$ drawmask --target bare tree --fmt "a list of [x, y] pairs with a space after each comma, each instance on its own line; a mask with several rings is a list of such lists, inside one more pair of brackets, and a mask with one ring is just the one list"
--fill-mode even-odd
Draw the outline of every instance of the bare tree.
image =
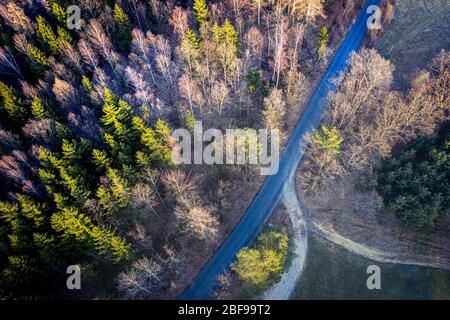
[[285, 107], [285, 103], [282, 97], [282, 91], [279, 89], [273, 89], [268, 97], [264, 99], [264, 109], [262, 113], [264, 118], [264, 124], [265, 128], [272, 129], [277, 129], [282, 130], [284, 126]]
[[139, 183], [132, 187], [132, 193], [131, 206], [135, 209], [139, 209], [148, 210], [154, 214], [154, 215], [159, 216], [159, 213], [155, 210], [155, 206], [159, 204], [159, 200], [158, 196], [152, 187], [147, 184]]
[[19, 67], [14, 57], [14, 56], [9, 47], [0, 47], [0, 67], [1, 69], [2, 67], [4, 75], [5, 74], [9, 73], [5, 70], [10, 70], [14, 73], [10, 73], [10, 74], [14, 74], [23, 79], [23, 77]]
[[218, 226], [219, 224], [217, 216], [212, 213], [210, 208], [198, 206], [194, 206], [190, 208], [183, 205], [178, 205], [175, 210], [175, 215], [182, 225], [183, 231], [189, 235], [192, 235], [196, 238], [205, 241], [209, 243], [214, 243], [218, 235]]
[[144, 67], [144, 72], [148, 73], [152, 80], [153, 85], [157, 85], [156, 84], [155, 76], [153, 70], [153, 58], [151, 50], [151, 40], [155, 37], [148, 31], [146, 37], [141, 30], [137, 29], [133, 29], [132, 34], [132, 52], [130, 55], [131, 60], [140, 65]]
[[202, 107], [204, 103], [202, 95], [197, 85], [196, 81], [192, 79], [186, 74], [178, 79], [178, 86], [181, 97], [187, 100], [192, 114], [194, 114], [194, 106], [199, 107], [202, 114]]
[[172, 27], [174, 31], [174, 32], [178, 37], [181, 41], [181, 39], [185, 33], [189, 26], [188, 23], [188, 15], [187, 11], [182, 8], [178, 6], [176, 6], [172, 13], [172, 15], [170, 19], [169, 18], [169, 23]]
[[275, 85], [278, 89], [281, 71], [285, 69], [287, 65], [287, 61], [286, 52], [285, 48], [287, 40], [287, 23], [282, 15], [280, 19], [277, 17], [274, 23], [273, 29], [273, 33], [271, 35], [272, 40], [271, 42], [272, 46], [270, 63], [273, 70], [271, 79], [275, 81]]
[[83, 58], [84, 63], [92, 69], [96, 69], [98, 65], [98, 60], [96, 52], [92, 49], [91, 45], [86, 40], [82, 39], [81, 38], [78, 42], [77, 46], [82, 58]]
[[95, 19], [91, 19], [86, 29], [86, 34], [88, 38], [91, 43], [100, 53], [103, 58], [107, 61], [110, 66], [113, 73], [116, 79], [118, 79], [116, 72], [115, 64], [119, 60], [119, 56], [113, 49], [112, 43], [107, 35], [104, 30], [101, 24]]
[[125, 299], [142, 299], [149, 298], [156, 293], [161, 282], [160, 276], [161, 266], [154, 261], [144, 257], [134, 262], [130, 270], [120, 273], [118, 277], [118, 289], [119, 291]]
[[222, 112], [227, 103], [229, 99], [229, 90], [225, 82], [223, 81], [218, 81], [213, 85], [212, 89], [211, 96], [212, 107], [218, 112], [219, 116], [222, 115]]
[[12, 1], [5, 4], [0, 4], [0, 15], [8, 25], [18, 33], [24, 33], [29, 34], [33, 33], [33, 28], [32, 24], [30, 20], [24, 12], [24, 10]]

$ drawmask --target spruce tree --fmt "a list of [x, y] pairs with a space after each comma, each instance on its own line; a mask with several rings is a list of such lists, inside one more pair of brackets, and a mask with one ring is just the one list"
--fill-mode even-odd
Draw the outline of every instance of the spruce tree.
[[58, 37], [56, 36], [48, 22], [41, 16], [37, 16], [37, 37], [42, 47], [46, 49], [47, 52], [53, 55], [57, 55], [60, 51]]
[[132, 38], [131, 33], [132, 29], [132, 25], [129, 18], [120, 6], [116, 3], [114, 7], [114, 14], [115, 28], [117, 40], [118, 47], [120, 51], [125, 53], [129, 52], [131, 40]]
[[54, 115], [50, 108], [48, 103], [39, 97], [36, 96], [33, 100], [31, 107], [31, 111], [34, 118], [39, 120], [47, 118], [52, 118]]
[[199, 26], [204, 22], [206, 22], [209, 14], [207, 5], [205, 0], [195, 0], [193, 5], [193, 9], [194, 15], [196, 21]]
[[6, 114], [6, 116], [14, 122], [19, 125], [23, 124], [27, 119], [28, 115], [28, 111], [23, 104], [16, 91], [11, 87], [0, 81], [0, 109], [2, 113]]
[[326, 63], [326, 51], [329, 40], [328, 29], [324, 26], [323, 26], [320, 31], [318, 37], [317, 47], [316, 48], [318, 56], [318, 60], [324, 64]]
[[341, 133], [335, 128], [330, 128], [326, 126], [321, 126], [321, 131], [316, 130], [314, 134], [313, 141], [322, 149], [331, 153], [336, 156], [339, 156], [341, 149], [341, 145], [344, 140], [341, 136]]
[[27, 44], [27, 54], [30, 65], [31, 70], [34, 74], [36, 77], [40, 77], [48, 66], [49, 66], [49, 63], [48, 59], [44, 53], [36, 47], [31, 44]]
[[68, 15], [65, 8], [56, 2], [53, 2], [51, 6], [51, 9], [53, 14], [61, 26], [62, 25], [66, 25], [67, 21]]

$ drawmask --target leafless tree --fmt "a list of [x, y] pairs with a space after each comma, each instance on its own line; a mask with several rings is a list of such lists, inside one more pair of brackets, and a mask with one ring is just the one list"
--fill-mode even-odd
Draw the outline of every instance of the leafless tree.
[[199, 107], [202, 112], [202, 107], [204, 103], [202, 95], [197, 85], [196, 81], [192, 79], [186, 73], [178, 79], [178, 86], [181, 97], [187, 100], [192, 114], [194, 114], [194, 106]]
[[44, 119], [42, 120], [30, 120], [26, 123], [22, 129], [23, 134], [34, 143], [41, 144], [45, 146], [51, 145], [57, 135], [55, 127], [54, 121], [50, 119]]
[[90, 43], [83, 39], [79, 39], [77, 46], [82, 58], [84, 62], [88, 67], [92, 69], [96, 69], [98, 65], [98, 60], [96, 52], [91, 47]]
[[14, 148], [18, 148], [20, 144], [20, 140], [19, 136], [9, 131], [5, 130], [0, 126], [0, 145], [5, 148], [11, 149]]
[[161, 266], [154, 261], [145, 257], [134, 262], [130, 270], [120, 273], [118, 277], [118, 289], [119, 291], [125, 299], [142, 299], [149, 298], [156, 293], [158, 287], [161, 281], [160, 276]]
[[175, 210], [175, 215], [180, 222], [185, 233], [201, 240], [206, 241], [209, 243], [214, 243], [218, 235], [218, 228], [219, 222], [217, 216], [212, 213], [210, 208], [198, 206], [194, 206], [190, 208], [183, 205], [178, 205]]
[[2, 67], [4, 75], [5, 74], [9, 73], [5, 70], [9, 70], [14, 72], [10, 74], [14, 74], [23, 79], [23, 77], [19, 67], [16, 61], [12, 52], [9, 47], [0, 47], [0, 67], [1, 69]]
[[220, 116], [229, 99], [229, 90], [225, 82], [223, 81], [218, 81], [212, 86], [211, 99], [212, 107], [218, 112], [219, 116]]
[[111, 42], [109, 38], [105, 32], [101, 24], [95, 19], [91, 19], [86, 29], [86, 34], [89, 40], [94, 47], [99, 51], [101, 55], [108, 63], [111, 68], [111, 70], [116, 78], [118, 79], [116, 72], [116, 63], [118, 62], [119, 58], [118, 54], [114, 50]]
[[132, 195], [131, 204], [134, 209], [139, 209], [148, 210], [154, 214], [154, 215], [159, 216], [159, 213], [155, 210], [155, 206], [159, 204], [159, 199], [153, 188], [149, 184], [137, 183], [132, 189]]
[[30, 34], [33, 32], [33, 27], [31, 22], [27, 15], [25, 14], [23, 9], [13, 2], [12, 1], [5, 4], [0, 4], [0, 16], [5, 20], [6, 24], [19, 33], [23, 33]]
[[273, 89], [268, 97], [264, 99], [264, 111], [263, 109], [264, 124], [265, 128], [274, 129], [278, 129], [282, 130], [284, 125], [285, 107], [285, 103], [282, 97], [282, 91], [279, 89]]
[[141, 30], [137, 29], [133, 29], [132, 34], [132, 52], [130, 55], [131, 60], [135, 63], [143, 66], [144, 72], [148, 73], [152, 80], [153, 85], [157, 85], [156, 84], [155, 76], [153, 70], [153, 56], [151, 50], [151, 42], [154, 37], [149, 31], [146, 36]]
[[187, 11], [180, 7], [176, 6], [172, 13], [172, 15], [170, 19], [169, 18], [169, 23], [172, 27], [174, 31], [174, 32], [178, 37], [181, 41], [181, 39], [185, 33], [189, 26], [188, 23], [188, 15]]

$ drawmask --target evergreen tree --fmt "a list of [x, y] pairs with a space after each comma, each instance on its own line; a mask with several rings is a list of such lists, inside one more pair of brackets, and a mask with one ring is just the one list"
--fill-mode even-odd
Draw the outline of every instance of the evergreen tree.
[[225, 19], [225, 21], [222, 26], [221, 31], [222, 35], [222, 39], [225, 43], [232, 44], [237, 47], [238, 45], [238, 33], [235, 29], [234, 27], [228, 19]]
[[109, 89], [105, 88], [104, 95], [105, 95], [103, 109], [103, 114], [100, 121], [104, 124], [105, 130], [104, 138], [106, 143], [109, 147], [113, 159], [117, 161], [121, 164], [132, 164], [134, 161], [134, 149], [137, 148], [139, 141], [139, 133], [134, 129], [133, 120], [133, 112], [131, 106], [122, 100], [117, 99]]
[[28, 111], [23, 104], [16, 91], [11, 87], [0, 81], [0, 111], [17, 124], [23, 124], [27, 119]]
[[52, 118], [54, 115], [49, 106], [48, 103], [39, 97], [35, 96], [33, 100], [31, 107], [31, 110], [33, 117], [39, 120], [47, 118]]
[[47, 52], [53, 55], [57, 55], [60, 51], [58, 38], [57, 37], [49, 24], [42, 16], [37, 16], [37, 37], [42, 47], [46, 49]]
[[87, 76], [83, 75], [82, 78], [82, 86], [86, 92], [87, 94], [91, 94], [94, 89], [94, 88], [90, 80]]
[[206, 0], [194, 0], [193, 9], [195, 19], [199, 27], [202, 23], [207, 21], [209, 15], [208, 8], [206, 4]]
[[131, 32], [133, 28], [129, 18], [125, 13], [121, 7], [116, 3], [114, 7], [114, 14], [115, 28], [117, 40], [118, 47], [120, 51], [125, 53], [129, 52], [130, 48], [131, 38], [132, 40]]
[[249, 70], [246, 76], [247, 88], [249, 92], [249, 93], [253, 93], [259, 88], [260, 84], [260, 73], [258, 69], [255, 69], [253, 68]]
[[435, 135], [420, 137], [406, 145], [397, 156], [385, 160], [378, 173], [376, 184], [377, 190], [381, 195], [387, 208], [396, 214], [404, 226], [415, 228], [431, 227], [439, 215], [448, 213], [448, 209], [450, 205], [450, 126], [446, 125]]
[[323, 26], [320, 31], [318, 37], [317, 47], [316, 48], [318, 56], [318, 60], [322, 62], [324, 65], [326, 62], [326, 51], [329, 41], [328, 29], [324, 26]]
[[131, 195], [131, 191], [128, 185], [128, 181], [120, 175], [118, 171], [111, 168], [107, 168], [107, 173], [98, 189], [96, 194], [100, 205], [109, 212], [113, 212], [125, 207], [128, 203]]
[[330, 129], [326, 126], [322, 126], [321, 129], [322, 132], [316, 130], [314, 134], [313, 140], [320, 148], [332, 153], [336, 156], [339, 156], [341, 149], [341, 145], [344, 140], [341, 136], [340, 132], [334, 127]]
[[260, 235], [257, 240], [256, 248], [244, 248], [238, 252], [236, 262], [232, 263], [231, 267], [239, 276], [242, 279], [249, 285], [257, 289], [268, 287], [273, 283], [278, 280], [282, 273], [286, 260], [288, 245], [288, 237], [286, 233], [273, 230]]
[[49, 67], [49, 62], [47, 58], [43, 52], [31, 44], [28, 44], [27, 49], [27, 55], [30, 62], [30, 66], [32, 71], [36, 77], [38, 77], [42, 75], [42, 74], [45, 70], [48, 65]]
[[172, 166], [172, 162], [171, 133], [170, 129], [166, 123], [159, 119], [156, 123], [153, 129], [145, 126], [140, 118], [136, 117], [132, 120], [136, 129], [141, 132], [141, 141], [145, 148], [146, 149], [137, 151], [136, 156], [137, 162], [142, 166], [147, 166], [152, 163], [161, 165]]
[[68, 15], [65, 8], [58, 3], [57, 2], [53, 2], [51, 6], [51, 9], [53, 14], [59, 23], [60, 25], [65, 26], [67, 22], [68, 16]]

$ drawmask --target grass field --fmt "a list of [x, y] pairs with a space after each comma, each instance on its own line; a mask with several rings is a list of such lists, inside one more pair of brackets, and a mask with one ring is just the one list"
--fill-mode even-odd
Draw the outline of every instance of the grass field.
[[386, 28], [386, 32], [379, 38], [376, 45], [376, 49], [385, 57], [394, 63], [396, 69], [394, 73], [395, 82], [395, 86], [400, 89], [407, 87], [411, 77], [418, 71], [424, 68], [433, 57], [442, 49], [450, 50], [450, 0], [395, 0], [396, 6], [395, 15], [391, 25]]
[[[410, 266], [378, 263], [351, 253], [340, 247], [320, 239], [311, 236], [308, 243], [308, 251], [305, 269], [292, 299], [450, 299], [450, 273], [438, 269]], [[374, 264], [381, 268], [381, 290], [368, 290], [365, 282], [369, 276], [366, 272], [368, 266]]]

